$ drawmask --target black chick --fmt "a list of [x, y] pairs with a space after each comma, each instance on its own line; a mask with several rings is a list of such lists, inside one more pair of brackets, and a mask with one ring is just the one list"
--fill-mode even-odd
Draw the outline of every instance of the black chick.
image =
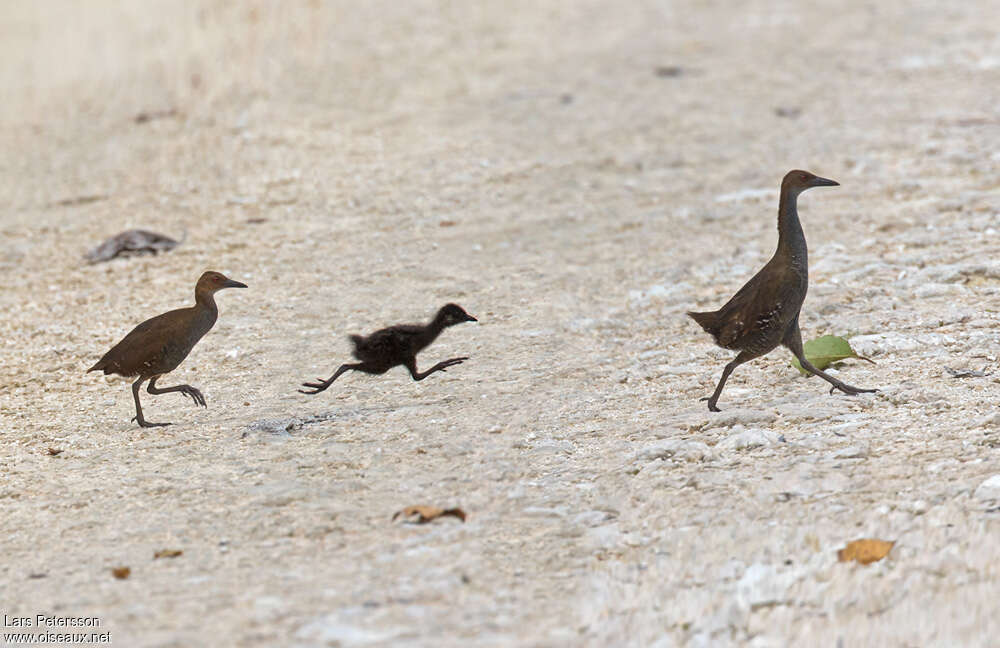
[[456, 304], [450, 303], [441, 308], [429, 324], [405, 324], [388, 327], [377, 331], [366, 337], [355, 335], [348, 336], [354, 346], [353, 356], [361, 362], [342, 364], [329, 379], [303, 383], [309, 390], [298, 389], [300, 393], [314, 395], [326, 390], [339, 376], [350, 370], [379, 375], [394, 367], [401, 365], [406, 367], [415, 381], [420, 381], [436, 371], [444, 371], [449, 367], [462, 363], [467, 357], [452, 358], [438, 363], [424, 372], [417, 372], [416, 355], [434, 341], [445, 328], [461, 323], [479, 321]]

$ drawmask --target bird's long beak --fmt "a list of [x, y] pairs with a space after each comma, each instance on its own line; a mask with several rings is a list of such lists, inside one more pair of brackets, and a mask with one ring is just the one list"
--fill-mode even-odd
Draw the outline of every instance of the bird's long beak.
[[466, 318], [465, 321], [478, 322], [477, 318], [474, 317], [468, 314], [466, 314]]
[[249, 287], [245, 284], [231, 279], [227, 279], [222, 285], [223, 288], [246, 288]]
[[833, 180], [820, 177], [816, 177], [811, 181], [810, 186], [814, 187], [823, 186], [840, 186], [838, 182]]

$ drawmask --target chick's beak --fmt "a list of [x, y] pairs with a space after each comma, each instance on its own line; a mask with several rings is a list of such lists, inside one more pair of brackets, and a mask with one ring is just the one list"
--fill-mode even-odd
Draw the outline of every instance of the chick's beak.
[[466, 314], [465, 319], [465, 321], [478, 322], [477, 318], [474, 317], [468, 314]]
[[245, 284], [231, 279], [227, 279], [222, 285], [223, 288], [246, 288], [249, 287]]
[[825, 186], [840, 186], [838, 182], [830, 179], [819, 177], [815, 177], [810, 184], [810, 185], [814, 187]]

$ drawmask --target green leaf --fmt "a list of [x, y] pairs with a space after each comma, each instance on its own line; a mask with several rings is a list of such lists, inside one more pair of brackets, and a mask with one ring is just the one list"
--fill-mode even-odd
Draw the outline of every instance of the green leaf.
[[[831, 335], [827, 335], [805, 342], [803, 346], [804, 353], [808, 361], [819, 370], [823, 370], [835, 363], [850, 358], [855, 358], [873, 363], [870, 359], [857, 354], [846, 339]], [[791, 364], [804, 375], [811, 375], [802, 368], [797, 358], [793, 358]]]

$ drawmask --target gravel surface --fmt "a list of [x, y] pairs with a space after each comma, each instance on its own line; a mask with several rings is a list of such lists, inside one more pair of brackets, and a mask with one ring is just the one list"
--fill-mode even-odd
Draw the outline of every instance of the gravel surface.
[[[8, 3], [0, 29], [0, 275], [0, 475], [4, 560], [0, 562], [0, 610], [7, 615], [97, 616], [118, 646], [956, 646], [994, 646], [1000, 629], [1000, 424], [997, 356], [1000, 292], [1000, 50], [993, 3], [821, 2], [262, 2]], [[800, 319], [804, 338], [841, 334], [877, 365], [848, 360], [836, 372], [845, 382], [882, 391], [848, 398], [797, 374], [783, 349], [737, 369], [712, 415], [703, 404], [732, 353], [717, 348], [683, 312], [719, 307], [773, 253], [778, 183], [790, 168], [804, 168], [843, 184], [803, 195], [798, 206], [811, 251], [811, 287]], [[143, 318], [192, 303], [194, 281], [210, 268], [251, 286], [219, 294], [219, 323], [162, 386], [186, 381], [203, 390], [209, 408], [195, 408], [181, 395], [144, 396], [145, 415], [172, 427], [137, 429], [127, 380], [83, 372]], [[300, 382], [329, 374], [350, 356], [346, 335], [428, 317], [452, 300], [481, 320], [447, 330], [419, 359], [422, 368], [455, 355], [471, 359], [417, 384], [400, 368], [378, 378], [350, 373], [317, 397], [295, 393]], [[185, 240], [171, 252], [88, 265], [84, 253], [130, 227]], [[837, 549], [862, 537], [896, 541], [887, 559], [866, 566], [837, 562]], [[462, 508], [469, 516], [416, 525], [390, 521], [394, 512], [415, 504]]]

